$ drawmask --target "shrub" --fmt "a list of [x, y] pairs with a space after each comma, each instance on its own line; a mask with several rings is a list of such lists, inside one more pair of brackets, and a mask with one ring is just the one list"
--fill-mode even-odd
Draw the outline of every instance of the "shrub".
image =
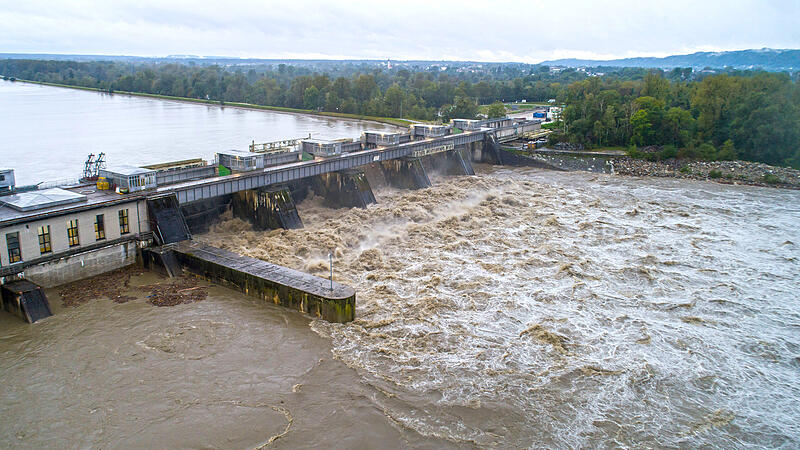
[[774, 184], [781, 183], [781, 179], [775, 175], [771, 173], [767, 173], [763, 175], [763, 181], [768, 184]]
[[638, 159], [642, 158], [646, 155], [635, 146], [632, 146], [627, 149], [627, 155], [632, 158]]
[[710, 170], [708, 174], [709, 178], [716, 179], [720, 178], [722, 177], [722, 173], [718, 170]]
[[709, 143], [703, 143], [698, 147], [697, 152], [700, 158], [708, 161], [712, 161], [716, 159], [717, 152], [715, 147]]
[[664, 147], [663, 148], [659, 153], [660, 160], [664, 160], [674, 158], [678, 156], [678, 150], [673, 146], [669, 145]]

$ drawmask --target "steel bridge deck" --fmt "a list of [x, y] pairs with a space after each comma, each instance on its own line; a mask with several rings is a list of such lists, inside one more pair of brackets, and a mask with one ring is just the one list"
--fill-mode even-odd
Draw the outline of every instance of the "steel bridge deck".
[[179, 204], [184, 204], [234, 193], [240, 191], [258, 188], [365, 165], [375, 162], [389, 160], [424, 152], [429, 149], [446, 148], [481, 141], [487, 131], [482, 130], [411, 142], [390, 147], [358, 151], [318, 160], [306, 161], [271, 167], [255, 171], [193, 181], [157, 188], [157, 194], [176, 193]]

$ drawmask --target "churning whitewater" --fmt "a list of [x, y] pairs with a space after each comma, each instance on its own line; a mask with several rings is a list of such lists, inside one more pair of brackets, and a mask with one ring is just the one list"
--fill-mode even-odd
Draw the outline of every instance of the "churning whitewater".
[[362, 379], [382, 393], [373, 400], [393, 424], [428, 436], [484, 446], [538, 446], [579, 447], [602, 441], [612, 445], [661, 446], [800, 446], [800, 382], [800, 301], [797, 296], [800, 192], [667, 179], [644, 179], [483, 166], [477, 175], [436, 179], [432, 188], [415, 191], [376, 188], [377, 203], [365, 209], [335, 210], [324, 207], [320, 198], [309, 198], [297, 206], [306, 228], [257, 233], [239, 219], [227, 219], [198, 239], [223, 248], [327, 277], [329, 252], [333, 253], [334, 278], [357, 289], [357, 320], [346, 325], [312, 321], [312, 329], [331, 340], [334, 356], [357, 370]]

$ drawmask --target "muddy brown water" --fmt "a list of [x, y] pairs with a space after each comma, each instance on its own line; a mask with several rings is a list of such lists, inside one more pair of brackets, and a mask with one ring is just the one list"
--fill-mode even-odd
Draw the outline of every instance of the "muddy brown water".
[[[0, 426], [4, 446], [177, 447], [251, 448], [266, 444], [287, 447], [429, 447], [782, 446], [800, 446], [800, 301], [796, 293], [800, 270], [800, 192], [667, 179], [645, 179], [482, 166], [477, 176], [435, 179], [433, 187], [419, 192], [376, 188], [378, 203], [365, 210], [331, 210], [312, 197], [298, 206], [306, 229], [256, 232], [237, 219], [228, 219], [196, 239], [325, 277], [328, 251], [333, 251], [335, 278], [357, 288], [357, 321], [332, 325], [213, 286], [204, 302], [157, 309], [141, 299], [119, 305], [101, 298], [76, 308], [56, 308], [56, 315], [30, 327], [7, 315], [1, 315], [0, 366], [4, 420]], [[131, 283], [151, 284], [148, 273]]]

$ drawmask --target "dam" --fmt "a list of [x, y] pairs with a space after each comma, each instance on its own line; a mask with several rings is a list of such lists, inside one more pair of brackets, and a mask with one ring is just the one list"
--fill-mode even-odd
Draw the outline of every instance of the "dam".
[[[235, 286], [246, 293], [338, 323], [355, 318], [355, 294], [350, 287], [334, 285], [333, 293], [320, 291], [319, 286], [334, 281], [295, 273], [238, 259], [217, 249], [189, 247], [193, 234], [207, 230], [227, 210], [259, 230], [300, 228], [304, 226], [294, 204], [311, 192], [324, 198], [330, 207], [364, 207], [375, 202], [369, 179], [381, 178], [386, 184], [407, 190], [430, 187], [429, 170], [449, 175], [473, 175], [472, 162], [504, 163], [499, 144], [536, 133], [542, 121], [508, 117], [484, 120], [454, 120], [448, 125], [412, 124], [406, 133], [364, 132], [360, 139], [324, 140], [305, 138], [250, 144], [248, 151], [218, 151], [213, 164], [197, 159], [139, 167], [117, 164], [107, 167], [103, 155], [88, 157], [81, 184], [43, 188], [13, 184], [13, 170], [5, 170], [0, 200], [0, 236], [5, 236], [6, 252], [0, 252], [0, 277], [4, 284], [21, 280], [45, 288], [72, 282], [132, 264], [152, 263], [168, 274], [182, 273], [184, 269], [214, 282]], [[44, 317], [49, 309], [45, 295], [28, 307], [39, 312], [33, 315], [24, 312], [25, 304], [16, 311], [27, 320]]]

